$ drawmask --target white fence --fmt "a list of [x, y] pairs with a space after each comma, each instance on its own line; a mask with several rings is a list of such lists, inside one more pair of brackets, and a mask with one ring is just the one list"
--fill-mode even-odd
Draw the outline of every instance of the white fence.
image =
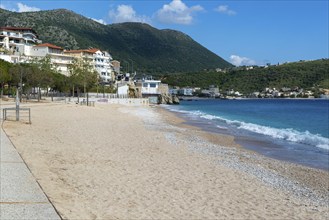
[[[88, 99], [88, 103], [92, 103], [93, 106], [95, 104], [93, 103], [100, 104], [113, 104], [132, 105], [136, 105], [134, 106], [143, 105], [149, 105], [150, 103], [148, 98], [122, 98], [120, 97], [118, 98], [114, 96], [109, 96], [104, 98], [102, 97], [98, 97], [89, 96]], [[74, 103], [78, 104], [79, 103], [87, 103], [87, 98], [83, 97], [78, 97], [80, 98], [74, 97], [55, 97], [54, 96], [53, 101], [58, 102], [58, 101], [68, 103]], [[51, 101], [50, 97], [45, 98], [49, 101]]]

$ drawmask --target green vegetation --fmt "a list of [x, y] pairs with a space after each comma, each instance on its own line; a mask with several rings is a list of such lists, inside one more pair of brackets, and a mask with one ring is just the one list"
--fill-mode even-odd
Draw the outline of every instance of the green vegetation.
[[95, 85], [96, 85], [99, 80], [98, 79], [98, 73], [90, 66], [89, 61], [87, 58], [82, 59], [78, 59], [76, 58], [70, 67], [70, 73], [69, 80], [70, 84], [72, 87], [72, 93], [74, 93], [75, 89], [73, 88], [78, 88], [78, 92], [79, 91], [81, 90], [79, 88], [83, 87], [83, 92], [85, 93]]
[[44, 89], [54, 91], [68, 93], [72, 90], [72, 94], [77, 91], [79, 94], [81, 90], [85, 92], [89, 90], [96, 90], [99, 81], [97, 73], [90, 69], [90, 66], [86, 64], [86, 61], [79, 62], [77, 61], [72, 65], [71, 70], [72, 74], [68, 77], [61, 74], [54, 69], [50, 63], [49, 57], [44, 57], [46, 58], [33, 60], [29, 63], [12, 64], [0, 59], [0, 71], [1, 95], [14, 95], [18, 86], [22, 88], [22, 93], [28, 96], [33, 93], [38, 93], [38, 99], [42, 98], [41, 97], [40, 89]]
[[231, 89], [247, 94], [256, 91], [262, 91], [265, 87], [277, 88], [279, 89], [283, 87], [293, 88], [297, 87], [307, 89], [305, 88], [319, 87], [329, 89], [329, 59], [318, 60], [305, 62], [303, 61], [285, 64], [277, 66], [261, 67], [255, 67], [251, 70], [248, 70], [244, 67], [233, 68], [224, 73], [225, 72], [219, 72], [207, 71], [191, 73], [182, 73], [174, 75], [163, 75], [162, 78], [163, 82], [173, 85], [183, 87], [189, 86], [190, 87], [198, 87], [205, 88], [211, 85], [216, 85], [223, 91]]
[[27, 27], [33, 28], [39, 35], [39, 38], [45, 43], [51, 43], [62, 47], [65, 49], [82, 49], [94, 47], [104, 50], [109, 51], [114, 58], [122, 62], [122, 66], [127, 65], [132, 69], [140, 73], [159, 74], [167, 74], [181, 72], [195, 72], [207, 69], [226, 68], [234, 66], [201, 45], [182, 32], [171, 30], [159, 30], [143, 23], [122, 23], [118, 24], [104, 25], [65, 9], [45, 11], [18, 13], [12, 12], [0, 9], [0, 26]]

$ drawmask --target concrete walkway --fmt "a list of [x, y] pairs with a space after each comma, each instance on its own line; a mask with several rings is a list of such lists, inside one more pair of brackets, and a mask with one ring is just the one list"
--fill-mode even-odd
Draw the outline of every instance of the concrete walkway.
[[[61, 219], [33, 176], [20, 156], [2, 129], [0, 127], [0, 206], [0, 220], [45, 220], [49, 219], [54, 220], [59, 220]], [[0, 124], [2, 121], [0, 118]], [[2, 118], [2, 110], [1, 113], [0, 111]]]

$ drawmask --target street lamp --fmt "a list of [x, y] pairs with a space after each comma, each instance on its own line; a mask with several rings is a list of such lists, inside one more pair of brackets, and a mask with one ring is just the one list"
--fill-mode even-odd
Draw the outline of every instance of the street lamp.
[[20, 83], [18, 83], [18, 85], [16, 89], [16, 109], [15, 107], [16, 111], [16, 121], [19, 121], [19, 114], [20, 104], [22, 96], [23, 95], [19, 95], [20, 91], [22, 91], [22, 85], [23, 87], [22, 80], [22, 68], [23, 67], [19, 66], [20, 74]]
[[19, 85], [20, 91], [20, 102], [22, 102], [22, 98], [23, 88], [24, 85], [22, 81], [22, 74], [23, 76], [22, 70], [20, 65], [20, 81]]
[[127, 69], [126, 67], [127, 70], [127, 74], [129, 71], [129, 62], [125, 60], [122, 60], [127, 63]]
[[132, 60], [129, 58], [128, 58], [131, 62], [132, 66], [131, 73], [133, 73], [133, 60]]

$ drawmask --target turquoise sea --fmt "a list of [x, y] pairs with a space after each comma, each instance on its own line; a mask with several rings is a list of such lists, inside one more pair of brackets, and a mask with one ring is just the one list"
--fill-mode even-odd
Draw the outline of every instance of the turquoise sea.
[[319, 99], [252, 99], [230, 100], [208, 99], [192, 99], [192, 101], [181, 101], [180, 105], [165, 106], [169, 110], [177, 113], [187, 121], [186, 123], [198, 126], [207, 131], [233, 135], [236, 141], [244, 147], [255, 151], [269, 157], [301, 164], [312, 167], [329, 170], [329, 100]]

